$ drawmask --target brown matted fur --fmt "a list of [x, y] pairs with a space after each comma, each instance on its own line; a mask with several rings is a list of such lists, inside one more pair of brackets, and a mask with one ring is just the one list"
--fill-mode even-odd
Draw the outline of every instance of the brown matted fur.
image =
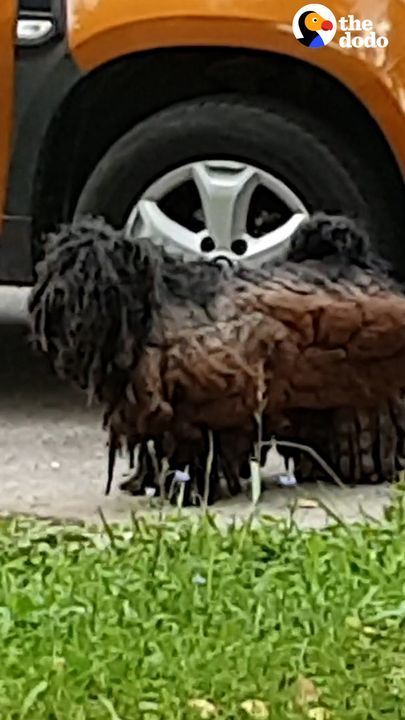
[[[309, 219], [293, 237], [288, 258], [283, 264], [250, 270], [238, 267], [225, 269], [212, 262], [183, 263], [172, 258], [146, 240], [133, 242], [98, 219], [86, 218], [60, 230], [49, 241], [29, 305], [34, 343], [48, 356], [56, 372], [87, 390], [106, 406], [106, 422], [117, 447], [124, 438], [131, 445], [153, 439], [175, 463], [192, 464], [206, 448], [206, 431], [213, 431], [220, 463], [228, 478], [235, 477], [254, 437], [254, 417], [261, 406], [267, 435], [279, 431], [281, 419], [288, 420], [290, 434], [317, 442], [319, 412], [333, 416], [327, 446], [340, 444], [346, 413], [378, 415], [398, 399], [405, 385], [405, 296], [389, 265], [370, 251], [367, 236], [349, 219], [318, 214]], [[361, 480], [363, 476], [361, 463], [349, 463], [343, 479]], [[390, 444], [390, 467], [394, 467], [401, 439]], [[373, 460], [378, 479], [389, 465]], [[399, 438], [400, 423], [393, 423]]]

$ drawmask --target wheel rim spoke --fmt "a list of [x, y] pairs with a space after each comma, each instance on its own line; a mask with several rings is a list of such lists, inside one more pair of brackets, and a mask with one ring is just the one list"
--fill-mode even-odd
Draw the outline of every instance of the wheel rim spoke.
[[199, 193], [205, 221], [208, 233], [214, 240], [217, 250], [230, 250], [233, 241], [241, 237], [246, 233], [247, 225], [247, 220], [252, 194], [258, 183], [256, 172], [254, 168], [239, 166], [235, 163], [235, 169], [216, 167], [207, 163], [194, 163], [193, 170], [193, 178]]
[[291, 236], [307, 216], [306, 213], [296, 213], [290, 217], [286, 223], [274, 230], [260, 237], [254, 239], [250, 238], [248, 244], [248, 248], [244, 256], [246, 260], [253, 258], [258, 261], [269, 260], [269, 261], [277, 258], [281, 258], [287, 254], [289, 245], [289, 240]]
[[155, 201], [143, 199], [139, 201], [128, 222], [127, 227], [127, 236], [132, 237], [135, 235], [139, 237], [143, 236], [151, 238], [154, 242], [162, 242], [165, 246], [168, 242], [173, 248], [173, 244], [179, 250], [185, 252], [200, 253], [200, 236], [168, 217], [161, 209]]

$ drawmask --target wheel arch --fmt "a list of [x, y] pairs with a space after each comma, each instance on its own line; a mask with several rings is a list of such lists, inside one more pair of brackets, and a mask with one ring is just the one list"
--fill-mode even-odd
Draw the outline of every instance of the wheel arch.
[[[138, 122], [173, 103], [209, 94], [238, 93], [246, 95], [276, 96], [303, 106], [307, 101], [308, 92], [315, 87], [318, 100], [316, 111], [328, 123], [332, 123], [343, 137], [348, 136], [354, 152], [367, 156], [372, 146], [376, 165], [384, 164], [391, 183], [399, 190], [402, 185], [400, 169], [393, 152], [381, 129], [364, 106], [343, 84], [327, 73], [309, 64], [281, 54], [223, 48], [172, 48], [127, 56], [99, 68], [81, 78], [70, 91], [55, 115], [44, 141], [37, 170], [32, 208], [36, 234], [51, 227], [60, 220], [70, 218], [81, 190], [96, 164], [114, 141]], [[335, 116], [337, 106], [339, 110], [338, 120]]]
[[[132, 56], [149, 51], [178, 49], [191, 47], [205, 49], [225, 48], [235, 52], [243, 50], [289, 58], [322, 71], [345, 86], [376, 119], [402, 168], [405, 168], [405, 148], [403, 86], [404, 69], [403, 30], [405, 23], [405, 9], [402, 3], [392, 0], [384, 8], [373, 7], [372, 15], [376, 28], [381, 26], [388, 35], [389, 45], [384, 53], [370, 49], [366, 52], [356, 49], [347, 50], [334, 40], [323, 52], [311, 52], [297, 41], [292, 32], [291, 22], [297, 8], [295, 3], [267, 4], [260, 0], [219, 0], [200, 0], [196, 9], [195, 0], [163, 0], [153, 3], [141, 3], [135, 10], [132, 0], [118, 0], [114, 3], [110, 2], [89, 3], [85, 0], [78, 0], [73, 6], [69, 36], [70, 49], [75, 62], [86, 71], [92, 71], [124, 56]], [[353, 11], [353, 0], [336, 0], [334, 10], [336, 17], [346, 16]]]

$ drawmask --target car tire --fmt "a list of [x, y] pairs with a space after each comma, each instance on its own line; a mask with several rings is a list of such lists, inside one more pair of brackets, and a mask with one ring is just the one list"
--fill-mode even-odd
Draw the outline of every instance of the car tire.
[[85, 185], [78, 202], [75, 215], [103, 215], [114, 227], [123, 227], [137, 201], [148, 187], [161, 176], [178, 166], [202, 159], [227, 159], [245, 162], [271, 172], [289, 186], [304, 203], [309, 212], [321, 210], [332, 213], [341, 213], [364, 222], [375, 245], [382, 238], [383, 253], [390, 258], [397, 242], [398, 230], [394, 215], [384, 204], [377, 174], [371, 171], [368, 163], [360, 161], [352, 150], [333, 130], [306, 112], [280, 100], [247, 99], [233, 96], [216, 96], [183, 102], [161, 111], [138, 124], [114, 143], [99, 162]]

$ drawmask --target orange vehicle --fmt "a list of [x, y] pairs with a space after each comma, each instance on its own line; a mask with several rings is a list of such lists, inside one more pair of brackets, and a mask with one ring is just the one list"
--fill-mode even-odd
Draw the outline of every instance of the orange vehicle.
[[30, 283], [36, 259], [40, 257], [43, 234], [62, 221], [69, 222], [84, 213], [101, 214], [134, 237], [147, 234], [176, 254], [235, 257], [254, 262], [281, 256], [289, 235], [307, 213], [319, 208], [363, 218], [373, 238], [400, 267], [405, 267], [405, 211], [403, 177], [405, 166], [405, 4], [400, 0], [335, 0], [333, 5], [304, 7], [290, 0], [11, 0], [0, 1], [0, 203], [1, 209], [0, 282]]

